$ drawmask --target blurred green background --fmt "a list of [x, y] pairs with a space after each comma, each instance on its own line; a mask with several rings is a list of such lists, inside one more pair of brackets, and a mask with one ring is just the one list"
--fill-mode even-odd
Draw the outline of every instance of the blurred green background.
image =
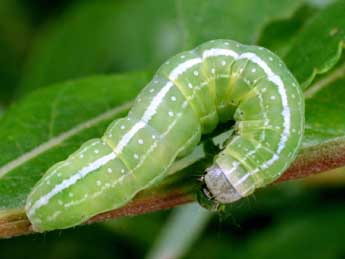
[[[330, 1], [244, 1], [203, 1], [191, 0], [181, 1], [135, 0], [68, 1], [0, 0], [0, 114], [13, 104], [31, 92], [54, 83], [91, 75], [143, 70], [153, 72], [167, 58], [183, 49], [190, 48], [206, 40], [221, 35], [246, 43], [257, 43], [267, 46], [283, 56], [287, 45], [308, 19], [324, 8]], [[62, 231], [0, 240], [0, 258], [180, 258], [345, 258], [345, 194], [343, 168], [325, 176], [279, 184], [258, 192], [253, 196], [228, 207], [229, 216], [214, 215], [199, 208], [196, 204], [182, 206], [176, 209], [139, 216], [123, 218]], [[283, 29], [285, 33], [277, 33], [276, 28]]]

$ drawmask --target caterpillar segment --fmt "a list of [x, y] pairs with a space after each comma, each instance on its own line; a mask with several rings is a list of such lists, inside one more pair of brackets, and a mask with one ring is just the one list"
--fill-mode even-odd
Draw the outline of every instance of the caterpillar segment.
[[296, 80], [279, 58], [271, 52], [261, 47], [243, 45], [231, 40], [214, 40], [203, 44], [192, 50], [181, 53], [171, 58], [161, 66], [152, 80], [137, 97], [134, 105], [126, 117], [114, 121], [100, 139], [94, 139], [87, 142], [65, 160], [51, 167], [33, 189], [27, 199], [26, 211], [35, 231], [41, 231], [67, 228], [80, 224], [96, 214], [118, 208], [126, 204], [140, 191], [158, 182], [166, 176], [166, 172], [177, 157], [182, 157], [190, 153], [199, 142], [202, 134], [212, 132], [218, 124], [230, 120], [235, 120], [236, 133], [220, 153], [214, 157], [214, 162], [205, 172], [201, 191], [202, 199], [215, 204], [229, 203], [251, 194], [254, 190], [270, 183], [280, 176], [295, 158], [302, 139], [304, 127], [304, 98]]

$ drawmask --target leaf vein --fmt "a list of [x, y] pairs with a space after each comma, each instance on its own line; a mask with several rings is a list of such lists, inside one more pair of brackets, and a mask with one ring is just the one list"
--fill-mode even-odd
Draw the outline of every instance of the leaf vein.
[[132, 106], [133, 102], [127, 102], [123, 104], [101, 114], [72, 128], [69, 130], [48, 140], [47, 142], [40, 144], [40, 145], [15, 159], [0, 167], [0, 178], [4, 177], [7, 173], [16, 168], [20, 166], [26, 162], [38, 156], [44, 152], [52, 148], [57, 146], [62, 143], [69, 138], [70, 138], [86, 129], [91, 127], [103, 121], [110, 119], [116, 115], [127, 110]]

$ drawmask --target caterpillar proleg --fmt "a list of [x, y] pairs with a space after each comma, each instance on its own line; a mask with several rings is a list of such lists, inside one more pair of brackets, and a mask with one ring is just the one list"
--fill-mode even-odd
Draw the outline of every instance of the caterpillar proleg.
[[96, 214], [120, 207], [130, 201], [135, 194], [164, 178], [169, 168], [176, 158], [185, 156], [192, 151], [199, 142], [202, 134], [213, 132], [218, 124], [230, 120], [235, 120], [235, 133], [220, 153], [215, 156], [213, 165], [208, 168], [203, 178], [202, 196], [206, 199], [218, 203], [229, 203], [251, 194], [255, 189], [265, 186], [279, 177], [295, 158], [302, 140], [304, 129], [304, 98], [298, 83], [279, 57], [268, 50], [257, 46], [248, 46], [229, 40], [213, 40], [172, 57], [161, 66], [149, 84], [141, 91], [128, 115], [113, 122], [100, 139], [94, 139], [85, 143], [65, 160], [51, 167], [33, 189], [27, 199], [26, 212], [35, 230], [40, 231], [66, 228], [80, 224]]

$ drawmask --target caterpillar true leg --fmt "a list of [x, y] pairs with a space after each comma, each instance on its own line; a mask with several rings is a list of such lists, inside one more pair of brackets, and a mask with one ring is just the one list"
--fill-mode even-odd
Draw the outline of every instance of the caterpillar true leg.
[[79, 224], [96, 214], [123, 206], [139, 191], [148, 187], [162, 179], [175, 159], [190, 153], [200, 140], [201, 135], [213, 131], [218, 124], [232, 119], [236, 121], [236, 133], [222, 151], [215, 157], [213, 165], [207, 169], [203, 181], [203, 198], [211, 199], [217, 203], [228, 203], [250, 194], [256, 189], [273, 181], [284, 171], [295, 158], [302, 139], [304, 127], [304, 99], [297, 82], [279, 58], [269, 51], [260, 47], [243, 45], [229, 40], [216, 40], [205, 43], [193, 50], [184, 52], [170, 59], [162, 65], [153, 79], [141, 92], [127, 117], [117, 120], [110, 125], [102, 138], [89, 141], [64, 161], [52, 167], [36, 185], [27, 199], [26, 212], [36, 231], [40, 231], [65, 228]]

